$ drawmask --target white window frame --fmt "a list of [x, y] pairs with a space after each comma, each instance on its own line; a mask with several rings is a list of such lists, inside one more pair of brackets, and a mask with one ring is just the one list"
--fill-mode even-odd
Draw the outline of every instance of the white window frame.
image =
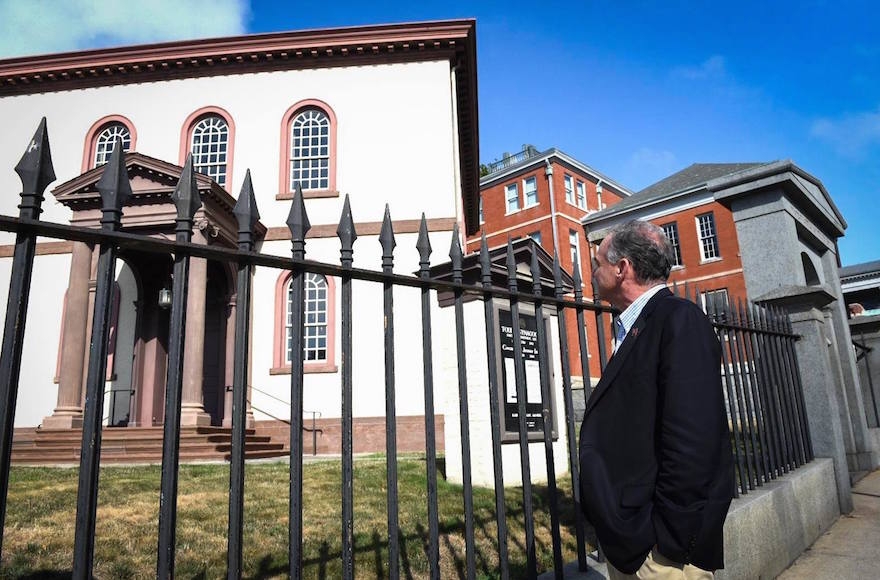
[[327, 190], [330, 186], [330, 157], [331, 153], [330, 132], [330, 119], [326, 112], [316, 107], [310, 107], [295, 115], [290, 124], [290, 148], [289, 152], [290, 174], [290, 191], [294, 191], [298, 181], [303, 190]]
[[581, 267], [579, 258], [580, 254], [579, 245], [579, 238], [578, 234], [576, 230], [569, 230], [569, 243], [572, 262], [573, 269], [576, 266], [580, 271]]
[[672, 267], [683, 267], [681, 252], [679, 235], [678, 231], [677, 222], [673, 221], [665, 224], [661, 226], [673, 250], [673, 260]]
[[[305, 363], [327, 362], [330, 348], [329, 341], [329, 286], [326, 278], [322, 275], [309, 272], [305, 274], [305, 281], [303, 339], [303, 354]], [[292, 292], [291, 279], [287, 283], [285, 314], [285, 326], [284, 361], [285, 365], [291, 365], [292, 345]]]
[[578, 207], [585, 210], [587, 209], [587, 196], [585, 182], [577, 179], [576, 183], [575, 194], [577, 208]]
[[526, 208], [535, 206], [539, 204], [537, 186], [537, 179], [534, 175], [523, 180], [523, 189], [524, 207]]
[[520, 207], [518, 184], [515, 182], [505, 186], [506, 213], [509, 214], [519, 211]]
[[95, 139], [95, 154], [93, 167], [98, 167], [107, 163], [118, 139], [122, 138], [122, 148], [124, 152], [129, 152], [131, 145], [131, 134], [128, 128], [125, 124], [118, 122], [114, 122], [109, 124], [101, 130]]
[[207, 115], [193, 125], [190, 143], [190, 148], [193, 158], [193, 167], [196, 172], [209, 176], [222, 187], [226, 187], [227, 167], [229, 144], [229, 128], [225, 119], [218, 115]]
[[[724, 312], [726, 307], [729, 306], [730, 302], [729, 293], [727, 287], [718, 289], [701, 292], [701, 304], [704, 311], [711, 314], [709, 311], [709, 301], [715, 301], [715, 297], [723, 297], [723, 301], [721, 303], [722, 307], [717, 309], [720, 312]], [[716, 301], [715, 304], [719, 304]]]
[[574, 181], [572, 176], [564, 173], [564, 180], [565, 198], [566, 202], [572, 205], [576, 204], [575, 203], [574, 198]]
[[714, 218], [714, 212], [708, 212], [695, 217], [702, 262], [721, 259], [720, 250], [718, 244], [717, 230]]

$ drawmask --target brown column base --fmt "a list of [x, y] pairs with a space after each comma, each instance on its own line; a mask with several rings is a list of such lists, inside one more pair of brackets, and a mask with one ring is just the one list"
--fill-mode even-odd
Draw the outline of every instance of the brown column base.
[[181, 427], [190, 427], [211, 426], [211, 416], [202, 409], [204, 408], [200, 407], [183, 407], [181, 410], [181, 419], [180, 423]]
[[41, 430], [61, 430], [82, 428], [83, 422], [82, 410], [78, 407], [70, 408], [63, 408], [59, 407], [54, 410], [52, 415], [44, 418], [41, 424]]

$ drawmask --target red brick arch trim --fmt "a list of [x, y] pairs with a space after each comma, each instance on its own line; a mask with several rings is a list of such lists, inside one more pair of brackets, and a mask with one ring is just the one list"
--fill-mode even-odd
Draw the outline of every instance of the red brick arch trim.
[[302, 195], [306, 198], [338, 197], [339, 193], [336, 186], [337, 150], [337, 119], [334, 111], [327, 103], [316, 99], [305, 99], [296, 103], [287, 110], [282, 118], [280, 143], [279, 192], [275, 199], [282, 200], [292, 199], [293, 193], [290, 188], [290, 165], [289, 161], [290, 139], [290, 129], [291, 123], [295, 116], [307, 108], [317, 108], [324, 112], [328, 117], [330, 123], [329, 132], [329, 185], [328, 189], [312, 190], [305, 190]]
[[122, 123], [130, 131], [131, 142], [129, 150], [131, 152], [136, 151], [136, 146], [137, 134], [134, 124], [127, 118], [121, 115], [114, 114], [103, 117], [94, 123], [87, 132], [85, 137], [81, 171], [83, 173], [93, 168], [95, 153], [96, 139], [101, 130], [111, 123]]

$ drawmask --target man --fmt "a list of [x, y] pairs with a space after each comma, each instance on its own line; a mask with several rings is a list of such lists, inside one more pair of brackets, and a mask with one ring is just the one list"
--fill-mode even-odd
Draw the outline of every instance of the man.
[[732, 453], [721, 383], [721, 355], [719, 342], [707, 317], [694, 303], [674, 296], [665, 286], [673, 259], [672, 249], [661, 228], [646, 222], [633, 221], [616, 228], [601, 242], [593, 262], [593, 278], [599, 295], [621, 313], [614, 320], [615, 334], [614, 351], [586, 407], [580, 438], [581, 502], [608, 561], [609, 578], [713, 578], [713, 570], [723, 567], [723, 525], [734, 490]]

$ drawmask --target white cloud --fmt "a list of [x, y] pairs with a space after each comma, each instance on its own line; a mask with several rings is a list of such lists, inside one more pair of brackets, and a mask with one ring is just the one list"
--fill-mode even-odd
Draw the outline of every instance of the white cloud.
[[880, 107], [873, 111], [851, 113], [845, 114], [835, 119], [824, 118], [814, 121], [810, 129], [811, 135], [829, 143], [841, 154], [848, 156], [859, 156], [865, 153], [866, 149], [876, 145], [880, 145]]
[[684, 66], [676, 67], [672, 72], [673, 76], [693, 80], [701, 80], [722, 78], [726, 76], [725, 57], [718, 55], [713, 55], [697, 66]]
[[249, 13], [248, 0], [29, 0], [0, 0], [0, 58], [134, 44], [242, 34], [245, 30]]

